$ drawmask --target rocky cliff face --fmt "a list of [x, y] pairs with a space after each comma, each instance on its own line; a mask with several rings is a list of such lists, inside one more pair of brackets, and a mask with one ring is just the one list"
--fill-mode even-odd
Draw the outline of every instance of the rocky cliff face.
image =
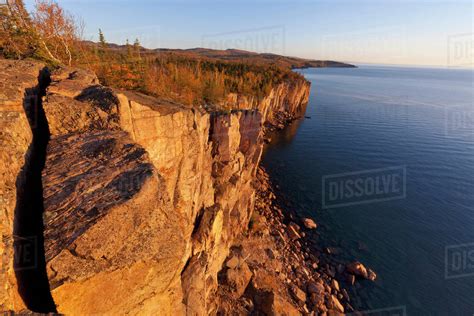
[[[74, 315], [101, 313], [117, 314], [128, 313], [186, 314], [197, 315], [218, 312], [215, 298], [218, 282], [217, 277], [233, 243], [247, 228], [255, 200], [254, 180], [262, 150], [262, 123], [280, 124], [281, 112], [288, 118], [304, 114], [310, 86], [305, 81], [281, 84], [255, 108], [241, 103], [238, 110], [227, 113], [210, 113], [135, 93], [113, 90], [99, 85], [94, 73], [74, 69], [63, 69], [51, 74], [51, 82], [40, 105], [44, 110], [48, 128], [40, 132], [50, 135], [42, 175], [42, 200], [37, 202], [43, 208], [44, 234], [44, 257], [50, 288], [41, 289], [46, 296], [50, 292], [59, 312]], [[12, 258], [12, 236], [16, 198], [14, 182], [19, 176], [32, 135], [22, 107], [24, 89], [37, 85], [37, 74], [42, 65], [20, 63], [31, 77], [23, 77], [15, 96], [6, 96], [18, 113], [18, 117], [9, 121], [7, 139], [12, 143], [2, 150], [2, 163], [15, 154], [14, 165], [2, 166], [2, 209], [3, 254], [7, 262], [0, 276], [5, 279], [0, 295], [3, 310], [21, 310], [25, 296], [18, 300]], [[2, 83], [11, 81], [11, 76], [2, 78]], [[26, 308], [33, 308], [27, 301]]]
[[274, 127], [281, 129], [291, 121], [304, 115], [309, 98], [310, 86], [309, 82], [302, 78], [284, 81], [273, 88], [267, 96], [260, 100], [255, 97], [250, 97], [233, 93], [228, 95], [227, 100], [222, 105], [229, 108], [248, 109], [257, 109], [262, 114], [264, 125], [271, 128]]
[[0, 120], [1, 124], [0, 143], [0, 229], [2, 236], [0, 244], [0, 252], [2, 257], [0, 269], [0, 310], [22, 310], [25, 306], [24, 301], [29, 299], [25, 297], [24, 285], [20, 282], [23, 276], [30, 272], [34, 274], [37, 267], [42, 264], [31, 252], [40, 241], [39, 236], [22, 230], [28, 226], [19, 227], [22, 220], [28, 222], [35, 218], [35, 212], [30, 212], [25, 216], [21, 211], [29, 206], [25, 204], [24, 197], [27, 193], [31, 201], [35, 198], [25, 182], [34, 177], [29, 177], [35, 158], [35, 145], [34, 136], [35, 130], [38, 130], [38, 109], [40, 94], [40, 87], [38, 82], [43, 66], [39, 63], [0, 60]]

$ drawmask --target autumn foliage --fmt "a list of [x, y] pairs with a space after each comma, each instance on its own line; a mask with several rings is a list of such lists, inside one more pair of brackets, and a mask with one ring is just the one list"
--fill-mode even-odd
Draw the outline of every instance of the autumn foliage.
[[40, 35], [51, 54], [56, 60], [71, 66], [74, 52], [74, 45], [80, 41], [80, 29], [73, 16], [63, 10], [56, 2], [48, 0], [45, 1], [37, 0], [34, 14], [33, 15], [33, 26]]
[[299, 75], [277, 65], [256, 64], [239, 61], [229, 61], [179, 55], [169, 52], [162, 52], [143, 49], [137, 39], [133, 45], [127, 43], [121, 46], [106, 44], [106, 34], [99, 30], [99, 43], [83, 42], [81, 36], [83, 27], [72, 15], [65, 11], [53, 0], [36, 0], [35, 10], [30, 17], [21, 0], [9, 0], [8, 5], [1, 8], [0, 15], [1, 26], [0, 33], [0, 54], [8, 58], [34, 58], [41, 59], [53, 65], [72, 65], [93, 70], [104, 85], [130, 90], [134, 90], [172, 100], [185, 104], [195, 106], [215, 107], [222, 106], [223, 102], [230, 93], [252, 96], [255, 102], [267, 95], [274, 86], [285, 79]]
[[[234, 93], [256, 97], [254, 101], [258, 101], [268, 94], [276, 84], [296, 74], [275, 66], [265, 66], [241, 63], [211, 60], [179, 56], [172, 53], [139, 53], [140, 49], [133, 48], [130, 53], [129, 49], [117, 50], [108, 50], [101, 56], [106, 56], [104, 63], [98, 63], [89, 65], [98, 75], [100, 80], [105, 84], [128, 90], [134, 90], [176, 101], [183, 104], [213, 106], [221, 104], [230, 93]], [[94, 60], [101, 60], [100, 53]]]

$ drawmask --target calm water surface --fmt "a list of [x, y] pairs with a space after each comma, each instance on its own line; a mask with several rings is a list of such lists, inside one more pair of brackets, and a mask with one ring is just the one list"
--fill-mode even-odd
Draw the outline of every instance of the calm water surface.
[[[287, 198], [294, 202], [298, 212], [314, 217], [321, 225], [320, 229], [328, 239], [328, 245], [341, 248], [347, 260], [357, 258], [378, 273], [376, 284], [365, 283], [364, 289], [359, 292], [370, 308], [376, 309], [403, 306], [408, 315], [474, 315], [474, 157], [473, 72], [469, 70], [361, 66], [357, 69], [308, 69], [299, 71], [313, 84], [306, 119], [296, 122], [284, 131], [272, 137], [273, 141], [266, 149], [264, 165]], [[323, 178], [330, 175], [401, 166], [406, 172], [406, 180], [402, 182], [407, 196], [385, 201], [372, 201], [373, 197], [366, 196], [366, 203], [324, 209], [322, 201]]]

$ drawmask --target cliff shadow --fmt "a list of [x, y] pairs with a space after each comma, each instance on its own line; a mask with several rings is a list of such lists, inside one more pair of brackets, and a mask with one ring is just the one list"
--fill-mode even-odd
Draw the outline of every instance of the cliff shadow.
[[32, 133], [32, 141], [25, 156], [25, 163], [16, 181], [17, 196], [14, 217], [14, 225], [13, 230], [14, 242], [13, 246], [14, 250], [13, 265], [17, 281], [18, 291], [27, 308], [34, 312], [42, 313], [57, 312], [50, 290], [46, 267], [43, 230], [44, 230], [43, 219], [44, 208], [43, 199], [42, 172], [45, 165], [47, 147], [50, 135], [48, 124], [42, 105], [42, 99], [51, 80], [48, 69], [44, 68], [38, 75], [38, 86], [26, 89], [23, 104], [24, 110], [27, 116]]

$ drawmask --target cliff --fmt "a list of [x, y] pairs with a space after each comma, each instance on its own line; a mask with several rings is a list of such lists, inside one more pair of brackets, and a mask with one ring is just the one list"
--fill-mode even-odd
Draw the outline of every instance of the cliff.
[[[31, 253], [42, 241], [27, 223], [39, 219], [31, 211], [33, 201], [37, 198], [37, 192], [31, 190], [30, 182], [39, 180], [39, 170], [35, 170], [36, 164], [40, 163], [35, 154], [41, 142], [35, 134], [39, 129], [39, 114], [38, 107], [41, 96], [41, 88], [38, 83], [43, 65], [33, 62], [4, 61], [0, 59], [0, 118], [1, 124], [0, 143], [1, 147], [0, 154], [0, 227], [2, 238], [0, 245], [1, 260], [0, 275], [0, 311], [25, 309], [25, 289], [22, 282], [25, 277], [35, 280], [39, 277], [44, 277], [44, 273], [37, 273], [38, 268], [44, 267], [44, 259]], [[37, 302], [30, 302], [31, 306], [35, 306]]]
[[281, 129], [297, 118], [304, 116], [309, 99], [310, 83], [303, 78], [296, 78], [292, 80], [287, 80], [277, 85], [260, 101], [255, 97], [251, 97], [234, 93], [229, 94], [226, 101], [222, 103], [222, 107], [237, 109], [254, 109], [259, 111], [262, 115], [262, 120], [265, 128], [277, 128]]
[[[61, 69], [50, 74], [45, 69], [38, 75], [43, 66], [39, 63], [0, 61], [2, 68], [11, 69], [0, 74], [0, 82], [9, 84], [2, 90], [1, 113], [7, 124], [2, 132], [2, 182], [0, 186], [2, 201], [2, 246], [3, 262], [0, 276], [5, 285], [0, 292], [1, 309], [19, 311], [26, 308], [36, 311], [50, 311], [53, 299], [59, 313], [77, 315], [98, 313], [119, 314], [125, 313], [188, 314], [216, 314], [219, 308], [217, 300], [218, 276], [233, 244], [247, 229], [255, 204], [255, 177], [262, 150], [262, 124], [280, 126], [304, 113], [309, 93], [309, 84], [305, 81], [285, 82], [276, 87], [260, 103], [237, 96], [229, 96], [229, 102], [237, 103], [239, 109], [226, 113], [208, 112], [136, 93], [116, 90], [101, 86], [93, 73], [77, 69]], [[42, 260], [14, 265], [13, 252], [25, 253], [28, 245]], [[19, 270], [32, 268], [42, 287], [34, 288], [33, 279]], [[21, 240], [31, 238], [34, 242], [15, 246], [13, 241], [17, 231]], [[39, 97], [31, 112], [26, 104], [32, 92]], [[41, 162], [28, 170], [30, 156]], [[38, 198], [26, 203], [32, 193]], [[35, 301], [34, 297], [44, 297], [43, 303]], [[32, 227], [25, 223], [28, 219], [35, 223]]]

